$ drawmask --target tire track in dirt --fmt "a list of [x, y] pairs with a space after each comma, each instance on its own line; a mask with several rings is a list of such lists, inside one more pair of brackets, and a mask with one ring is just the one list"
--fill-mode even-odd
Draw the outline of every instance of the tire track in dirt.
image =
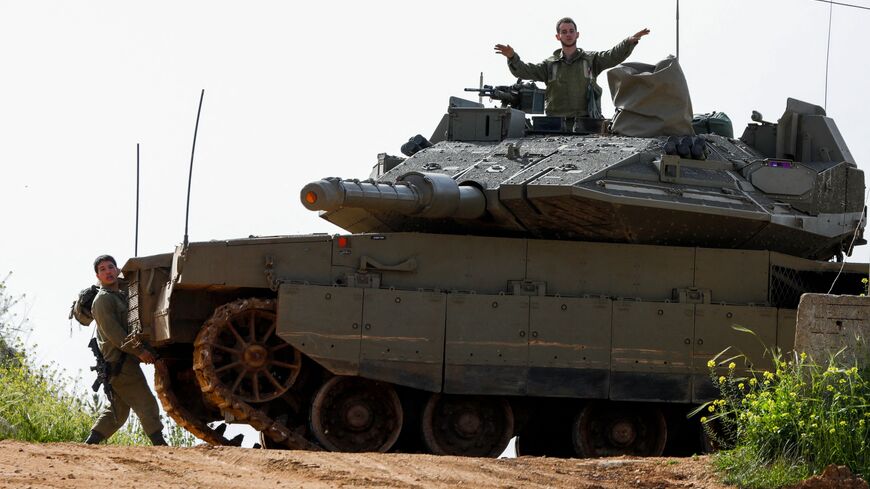
[[717, 482], [706, 457], [686, 458], [657, 458], [561, 459], [541, 457], [523, 457], [511, 459], [490, 459], [408, 454], [350, 453], [262, 450], [228, 447], [199, 446], [194, 448], [95, 446], [73, 443], [32, 444], [6, 440], [0, 442], [0, 488], [62, 488], [85, 489], [142, 486], [150, 489], [231, 488], [257, 489], [274, 488], [443, 488], [466, 487], [475, 489], [572, 487], [581, 489], [662, 488], [722, 489], [730, 487]]

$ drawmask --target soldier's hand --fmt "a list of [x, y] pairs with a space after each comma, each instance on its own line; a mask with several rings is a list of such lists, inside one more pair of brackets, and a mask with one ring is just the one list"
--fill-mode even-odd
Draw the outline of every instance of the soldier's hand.
[[504, 56], [509, 59], [513, 58], [515, 54], [514, 49], [509, 45], [496, 44], [494, 48], [496, 53], [500, 54]]
[[148, 351], [144, 351], [139, 355], [139, 359], [144, 363], [149, 364], [153, 364], [156, 360], [157, 359], [155, 355]]
[[649, 35], [650, 31], [647, 27], [631, 36], [629, 39], [631, 42], [636, 43], [644, 36]]

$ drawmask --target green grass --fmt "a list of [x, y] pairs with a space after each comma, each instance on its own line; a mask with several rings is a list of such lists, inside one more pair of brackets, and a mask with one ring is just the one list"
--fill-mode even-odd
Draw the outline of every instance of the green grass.
[[38, 442], [77, 441], [84, 440], [88, 433], [93, 419], [83, 398], [69, 393], [66, 382], [62, 378], [58, 371], [47, 368], [37, 370], [31, 367], [29, 359], [18, 350], [14, 355], [0, 365], [0, 416], [4, 421], [0, 431], [0, 439], [7, 438]]
[[[714, 464], [724, 475], [726, 482], [749, 488], [772, 488], [797, 482], [820, 472], [829, 464], [846, 465], [855, 473], [866, 478], [870, 473], [870, 377], [865, 363], [834, 357], [825, 365], [816, 364], [804, 354], [786, 360], [774, 354], [774, 371], [751, 372], [742, 378], [735, 375], [736, 364], [730, 359], [719, 362], [715, 359], [710, 362], [711, 372], [718, 367], [727, 369], [713, 379], [720, 389], [721, 397], [702, 407], [704, 427], [723, 450], [714, 457]], [[847, 365], [864, 365], [862, 369]]]
[[794, 462], [787, 457], [782, 457], [769, 461], [759, 461], [751, 449], [745, 448], [738, 448], [717, 453], [713, 459], [713, 464], [716, 470], [722, 474], [724, 482], [746, 488], [777, 488], [798, 483], [812, 475], [807, 465]]

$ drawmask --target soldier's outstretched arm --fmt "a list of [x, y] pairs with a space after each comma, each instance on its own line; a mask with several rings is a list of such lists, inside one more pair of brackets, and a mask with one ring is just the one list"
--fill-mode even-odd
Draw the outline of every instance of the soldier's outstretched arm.
[[649, 34], [650, 30], [646, 28], [623, 40], [609, 51], [602, 51], [593, 53], [593, 70], [595, 76], [607, 69], [611, 68], [626, 60], [642, 37]]
[[513, 48], [509, 44], [505, 45], [501, 44], [496, 44], [494, 48], [496, 53], [500, 54], [504, 56], [509, 59], [510, 59], [514, 56], [515, 52]]
[[629, 37], [629, 40], [635, 44], [637, 44], [642, 37], [648, 35], [651, 31], [647, 28], [645, 28]]
[[496, 44], [494, 48], [495, 53], [503, 55], [507, 58], [508, 66], [511, 72], [515, 77], [523, 79], [546, 82], [548, 69], [544, 63], [540, 64], [528, 63], [523, 62], [520, 57], [510, 45], [502, 44]]

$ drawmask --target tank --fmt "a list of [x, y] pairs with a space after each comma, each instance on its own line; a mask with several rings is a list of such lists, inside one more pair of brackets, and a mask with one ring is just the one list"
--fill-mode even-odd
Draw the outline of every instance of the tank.
[[381, 153], [369, 180], [326, 178], [302, 187], [301, 203], [347, 233], [260, 237], [190, 243], [166, 254], [132, 259], [122, 268], [130, 284], [130, 322], [157, 348], [156, 387], [167, 414], [198, 437], [212, 444], [239, 444], [224, 437], [222, 422], [248, 424], [260, 432], [264, 447], [340, 451], [399, 451], [468, 456], [498, 456], [515, 436], [520, 455], [577, 456], [688, 454], [702, 449], [702, 429], [686, 413], [716, 396], [707, 361], [737, 362], [737, 375], [772, 367], [769, 349], [792, 349], [797, 305], [802, 292], [859, 293], [867, 265], [834, 262], [863, 242], [864, 180], [834, 123], [821, 108], [790, 98], [778, 123], [764, 122], [759, 114], [738, 140], [722, 134], [632, 136], [614, 133], [603, 120], [566, 120], [538, 115], [542, 90], [523, 83], [479, 90], [505, 102], [501, 108], [453, 98], [432, 137], [414, 136], [403, 147], [406, 158]]

